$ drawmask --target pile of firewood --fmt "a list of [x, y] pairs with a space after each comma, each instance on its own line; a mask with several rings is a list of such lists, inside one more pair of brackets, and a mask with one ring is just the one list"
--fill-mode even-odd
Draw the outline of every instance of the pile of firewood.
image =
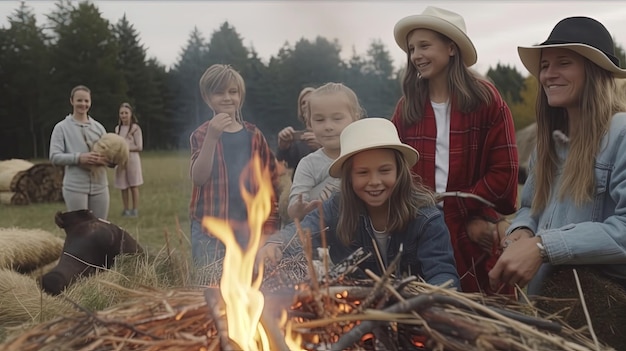
[[49, 163], [40, 163], [34, 164], [28, 161], [17, 159], [10, 159], [12, 160], [0, 161], [0, 203], [8, 205], [27, 205], [31, 203], [52, 202], [62, 201], [62, 183], [64, 171], [63, 167], [55, 166]]
[[[315, 277], [315, 270], [309, 258], [300, 257], [281, 263], [274, 272], [269, 272], [261, 288], [264, 292], [265, 304], [260, 322], [267, 334], [270, 350], [289, 351], [285, 338], [298, 339], [302, 350], [517, 350], [562, 350], [575, 351], [592, 350], [603, 351], [612, 349], [590, 339], [588, 330], [572, 328], [553, 316], [548, 316], [528, 305], [502, 297], [468, 294], [419, 282], [415, 277], [396, 279], [390, 270], [382, 276], [369, 275], [371, 279], [356, 281], [343, 274], [351, 270], [351, 264], [340, 264], [331, 268], [320, 278], [300, 278], [303, 271]], [[96, 313], [75, 305], [77, 311], [38, 325], [12, 338], [0, 347], [4, 350], [55, 350], [59, 349], [180, 351], [195, 350], [213, 351], [243, 349], [229, 338], [227, 316], [219, 289], [212, 287], [199, 287], [159, 291], [154, 289], [132, 290], [117, 286], [129, 296], [126, 302]], [[282, 311], [286, 311], [287, 326], [278, 321]], [[357, 251], [350, 261], [357, 262], [363, 253]], [[294, 277], [301, 281], [294, 285], [290, 283]]]

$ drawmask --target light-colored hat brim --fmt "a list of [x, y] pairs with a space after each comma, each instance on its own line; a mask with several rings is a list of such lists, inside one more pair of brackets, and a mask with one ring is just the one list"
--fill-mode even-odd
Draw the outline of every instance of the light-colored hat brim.
[[407, 36], [413, 30], [422, 28], [432, 30], [441, 33], [455, 42], [462, 54], [464, 64], [469, 67], [475, 64], [477, 60], [477, 52], [471, 40], [465, 33], [452, 23], [438, 17], [427, 15], [413, 15], [402, 19], [394, 26], [394, 37], [396, 42], [401, 49], [406, 52], [408, 51], [407, 44]]
[[333, 162], [330, 167], [329, 171], [330, 177], [340, 178], [343, 165], [349, 158], [358, 153], [369, 150], [376, 149], [392, 149], [400, 151], [403, 155], [410, 167], [416, 164], [419, 158], [419, 153], [413, 148], [405, 144], [395, 144], [382, 143], [378, 144], [371, 144], [364, 148], [354, 150], [346, 154], [342, 155]]
[[612, 73], [617, 78], [626, 78], [626, 70], [622, 69], [617, 66], [601, 51], [589, 45], [577, 43], [568, 43], [564, 44], [551, 44], [526, 47], [518, 46], [518, 53], [523, 64], [530, 73], [538, 78], [540, 70], [541, 49], [550, 48], [562, 48], [571, 50], [585, 57], [600, 67]]

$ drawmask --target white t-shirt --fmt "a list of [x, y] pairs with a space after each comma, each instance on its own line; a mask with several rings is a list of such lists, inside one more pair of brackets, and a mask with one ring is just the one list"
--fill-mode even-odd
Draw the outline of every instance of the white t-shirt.
[[450, 123], [450, 106], [449, 102], [441, 103], [436, 103], [431, 101], [435, 116], [437, 133], [436, 140], [435, 167], [435, 192], [440, 193], [445, 192], [447, 188], [448, 175], [449, 171]]

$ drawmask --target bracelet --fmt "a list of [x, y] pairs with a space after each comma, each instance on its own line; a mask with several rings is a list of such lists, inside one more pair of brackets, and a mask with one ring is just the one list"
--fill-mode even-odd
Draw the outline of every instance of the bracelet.
[[535, 234], [533, 230], [529, 227], [525, 226], [519, 226], [521, 227], [517, 227], [511, 231], [508, 235], [510, 235], [514, 232], [518, 230], [522, 230], [525, 229], [529, 231], [535, 236]]
[[537, 242], [536, 244], [539, 250], [539, 252], [541, 259], [543, 263], [547, 263], [549, 262], [549, 258], [546, 251], [545, 247], [542, 242]]

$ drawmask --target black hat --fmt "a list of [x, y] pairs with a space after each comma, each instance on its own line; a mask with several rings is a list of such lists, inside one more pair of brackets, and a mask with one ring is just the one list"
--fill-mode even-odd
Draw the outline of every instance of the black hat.
[[521, 61], [531, 74], [538, 76], [540, 69], [541, 49], [546, 48], [564, 48], [574, 51], [583, 56], [602, 68], [613, 73], [614, 76], [620, 78], [626, 78], [626, 70], [619, 68], [620, 60], [615, 56], [614, 45], [611, 34], [608, 31], [601, 23], [591, 18], [585, 17], [570, 17], [562, 20], [554, 27], [547, 40], [538, 45], [529, 47], [518, 47], [518, 51]]

